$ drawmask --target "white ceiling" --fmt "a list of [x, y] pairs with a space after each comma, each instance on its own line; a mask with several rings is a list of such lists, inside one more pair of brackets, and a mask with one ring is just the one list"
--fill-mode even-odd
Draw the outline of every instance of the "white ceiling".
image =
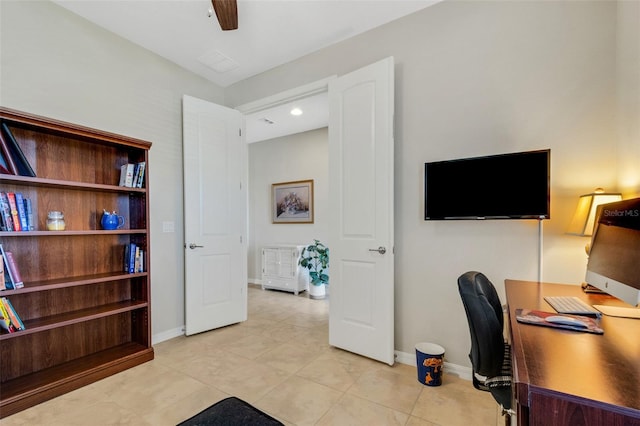
[[[429, 6], [441, 0], [238, 0], [238, 29], [234, 31], [222, 31], [215, 17], [207, 15], [212, 2], [205, 0], [52, 0], [57, 4], [80, 16], [201, 76], [224, 88], [242, 80]], [[266, 138], [254, 135], [257, 129], [264, 128], [264, 132], [275, 132], [273, 137], [292, 133], [290, 129], [281, 134], [284, 127], [304, 128], [300, 123], [311, 118], [313, 123], [306, 130], [321, 127], [310, 110], [291, 123], [289, 114], [275, 111], [264, 117], [256, 115], [255, 120], [269, 119], [276, 124], [268, 125], [263, 121], [253, 123], [253, 131], [247, 121], [247, 135], [255, 139]], [[216, 71], [206, 64], [216, 63], [227, 70]]]

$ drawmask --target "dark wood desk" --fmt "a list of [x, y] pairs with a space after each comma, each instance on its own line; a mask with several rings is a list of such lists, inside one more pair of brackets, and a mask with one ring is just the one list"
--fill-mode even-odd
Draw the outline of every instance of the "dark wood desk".
[[600, 323], [604, 331], [603, 335], [569, 331], [518, 323], [515, 317], [515, 309], [524, 308], [556, 312], [542, 297], [547, 296], [578, 296], [589, 304], [622, 305], [619, 300], [607, 295], [584, 294], [579, 285], [569, 285], [509, 280], [505, 280], [506, 296], [509, 309], [509, 334], [511, 339], [515, 406], [517, 411], [518, 425], [631, 425], [640, 426], [640, 320], [602, 316]]

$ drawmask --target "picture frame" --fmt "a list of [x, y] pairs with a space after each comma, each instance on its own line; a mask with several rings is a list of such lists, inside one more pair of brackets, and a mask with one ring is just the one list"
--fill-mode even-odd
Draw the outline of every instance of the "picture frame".
[[314, 223], [314, 207], [313, 180], [301, 180], [296, 181], [277, 183], [272, 184], [272, 223], [277, 224]]

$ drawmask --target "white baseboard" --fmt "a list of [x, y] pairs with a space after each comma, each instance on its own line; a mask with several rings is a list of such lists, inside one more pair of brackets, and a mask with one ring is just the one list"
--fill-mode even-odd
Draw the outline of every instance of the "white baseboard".
[[[444, 364], [443, 371], [447, 371], [445, 372], [456, 375], [461, 378], [465, 380], [472, 381], [472, 372], [471, 368], [451, 363], [445, 361]], [[416, 366], [416, 357], [415, 353], [411, 354], [399, 351], [395, 351], [396, 359], [397, 362], [408, 365]]]
[[257, 278], [249, 278], [248, 281], [249, 284], [261, 285], [262, 284], [262, 280]]
[[184, 335], [184, 326], [165, 331], [161, 333], [152, 335], [152, 345], [154, 345], [170, 339]]

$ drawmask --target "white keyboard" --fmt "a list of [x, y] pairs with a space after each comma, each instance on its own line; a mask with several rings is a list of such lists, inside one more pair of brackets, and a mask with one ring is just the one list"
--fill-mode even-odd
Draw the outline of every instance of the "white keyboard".
[[600, 317], [601, 313], [597, 310], [577, 297], [571, 296], [545, 296], [544, 298], [558, 313], [565, 314], [569, 314], [593, 316]]

